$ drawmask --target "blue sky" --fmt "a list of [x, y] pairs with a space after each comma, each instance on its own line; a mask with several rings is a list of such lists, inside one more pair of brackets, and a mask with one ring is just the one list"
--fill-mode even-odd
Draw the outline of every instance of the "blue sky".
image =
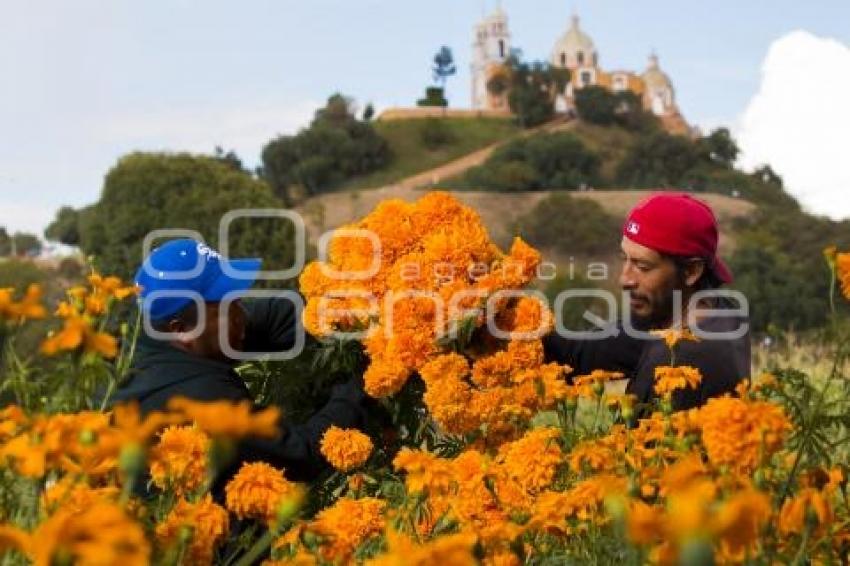
[[[469, 105], [469, 58], [473, 24], [496, 5], [493, 0], [432, 0], [424, 3], [401, 0], [220, 1], [148, 0], [144, 2], [79, 0], [3, 1], [0, 12], [0, 225], [39, 232], [61, 204], [82, 205], [97, 200], [105, 173], [122, 154], [135, 149], [209, 151], [217, 145], [236, 149], [248, 164], [256, 163], [262, 144], [277, 133], [289, 133], [306, 124], [315, 107], [336, 90], [381, 107], [413, 104], [430, 80], [429, 62], [440, 44], [452, 46], [460, 71], [447, 85], [452, 106]], [[674, 81], [681, 110], [691, 122], [705, 126], [736, 125], [760, 88], [762, 65], [772, 44], [795, 29], [850, 45], [850, 2], [751, 1], [677, 2], [670, 0], [525, 0], [502, 0], [509, 17], [514, 42], [529, 59], [546, 59], [555, 40], [566, 28], [573, 9], [581, 16], [582, 26], [595, 41], [603, 68], [643, 69], [651, 48], [658, 52], [662, 67]], [[850, 66], [835, 72], [850, 75]]]

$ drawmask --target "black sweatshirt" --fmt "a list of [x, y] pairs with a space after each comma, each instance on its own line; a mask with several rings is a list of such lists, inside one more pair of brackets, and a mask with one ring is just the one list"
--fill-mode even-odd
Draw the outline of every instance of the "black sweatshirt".
[[[635, 396], [639, 405], [646, 406], [654, 397], [655, 367], [671, 364], [671, 353], [662, 339], [643, 340], [630, 337], [618, 326], [617, 335], [599, 340], [579, 340], [567, 339], [553, 333], [544, 338], [545, 361], [569, 364], [573, 369], [572, 376], [587, 374], [596, 369], [622, 372], [629, 379], [626, 392]], [[683, 410], [703, 405], [710, 398], [733, 392], [737, 384], [750, 376], [751, 367], [750, 335], [747, 331], [742, 337], [733, 339], [690, 341], [680, 341], [675, 348], [675, 366], [692, 366], [698, 369], [703, 377], [698, 389], [677, 390], [672, 397], [674, 410]], [[739, 317], [714, 317], [702, 319], [698, 325], [701, 330], [714, 333], [734, 330], [747, 321]]]
[[[142, 335], [139, 339], [130, 379], [119, 387], [110, 403], [137, 401], [143, 414], [153, 411], [165, 411], [169, 399], [180, 396], [199, 401], [231, 401], [252, 400], [246, 385], [230, 364], [191, 355], [168, 344]], [[311, 481], [329, 466], [319, 452], [319, 443], [326, 429], [332, 425], [347, 428], [360, 428], [365, 425], [367, 398], [359, 382], [353, 380], [334, 387], [328, 403], [304, 424], [280, 423], [281, 434], [275, 439], [248, 438], [239, 443], [233, 465], [219, 475], [219, 485], [231, 475], [242, 462], [264, 461], [276, 467], [284, 467], [287, 478], [294, 481]], [[284, 351], [292, 346], [298, 322], [291, 301], [279, 299], [253, 299], [243, 301], [247, 312], [245, 351]]]

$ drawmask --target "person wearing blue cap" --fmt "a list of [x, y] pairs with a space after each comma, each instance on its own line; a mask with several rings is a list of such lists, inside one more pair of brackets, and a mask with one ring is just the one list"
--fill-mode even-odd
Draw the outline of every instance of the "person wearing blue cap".
[[[252, 400], [244, 381], [234, 372], [234, 364], [222, 343], [226, 334], [230, 348], [238, 352], [283, 352], [293, 347], [299, 322], [294, 303], [284, 298], [258, 298], [239, 300], [239, 296], [252, 286], [261, 267], [260, 259], [226, 259], [204, 243], [189, 239], [171, 240], [151, 252], [137, 272], [135, 281], [142, 288], [139, 300], [147, 330], [140, 334], [129, 378], [121, 384], [110, 400], [111, 404], [132, 401], [138, 402], [142, 413], [165, 409], [170, 399], [180, 396], [200, 401], [235, 400]], [[223, 471], [216, 483], [219, 488], [243, 461], [261, 460], [284, 469], [288, 479], [309, 482], [327, 469], [328, 464], [320, 454], [319, 443], [326, 429], [332, 425], [347, 428], [365, 428], [370, 404], [359, 379], [333, 387], [328, 403], [302, 425], [281, 422], [279, 439], [269, 440], [249, 438], [241, 443], [231, 467]], [[219, 309], [226, 304], [228, 309], [225, 317]], [[227, 324], [226, 332], [220, 330], [220, 324]]]

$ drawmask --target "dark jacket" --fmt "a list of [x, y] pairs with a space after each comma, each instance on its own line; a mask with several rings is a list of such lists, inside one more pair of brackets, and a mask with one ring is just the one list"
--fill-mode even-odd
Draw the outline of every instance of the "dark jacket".
[[[655, 367], [671, 364], [671, 353], [661, 339], [646, 340], [630, 337], [618, 326], [618, 335], [600, 340], [569, 340], [554, 333], [544, 337], [544, 352], [547, 361], [569, 364], [574, 370], [572, 376], [590, 373], [594, 369], [623, 372], [628, 381], [626, 392], [635, 396], [639, 405], [647, 405], [654, 397]], [[674, 410], [682, 410], [701, 406], [710, 398], [733, 392], [739, 383], [750, 376], [751, 367], [750, 336], [748, 331], [741, 338], [720, 340], [680, 341], [675, 348], [675, 366], [692, 366], [698, 369], [703, 377], [698, 389], [685, 389], [674, 392], [672, 399]], [[713, 333], [732, 330], [739, 327], [743, 320], [735, 317], [714, 317], [701, 320], [699, 326], [701, 330]]]
[[[129, 380], [120, 386], [110, 403], [137, 401], [143, 414], [165, 409], [170, 399], [179, 396], [201, 401], [229, 400], [233, 401], [252, 400], [247, 387], [230, 364], [194, 356], [165, 343], [142, 335], [139, 339]], [[222, 481], [228, 478], [243, 461], [264, 461], [276, 467], [284, 467], [287, 478], [296, 481], [311, 481], [329, 466], [318, 450], [321, 437], [330, 425], [346, 428], [359, 428], [365, 425], [367, 399], [359, 382], [353, 381], [333, 387], [328, 403], [303, 424], [292, 424], [282, 420], [280, 437], [273, 439], [248, 438], [240, 442], [232, 465], [219, 476]], [[245, 351], [284, 351], [292, 346], [298, 322], [291, 302], [279, 299], [244, 300], [247, 313]]]

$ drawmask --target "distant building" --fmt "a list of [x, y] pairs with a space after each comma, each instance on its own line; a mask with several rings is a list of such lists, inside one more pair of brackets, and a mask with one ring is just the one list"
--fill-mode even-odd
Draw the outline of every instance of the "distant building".
[[[570, 69], [571, 79], [562, 93], [556, 97], [556, 112], [567, 113], [575, 110], [574, 96], [577, 89], [594, 85], [604, 87], [614, 92], [630, 90], [641, 98], [644, 108], [658, 117], [666, 129], [674, 133], [689, 134], [692, 130], [680, 113], [675, 100], [675, 92], [671, 79], [660, 68], [656, 53], [650, 55], [647, 68], [641, 74], [625, 70], [606, 71], [599, 66], [599, 54], [591, 37], [581, 29], [578, 16], [573, 14], [568, 30], [555, 42], [549, 60], [551, 66]], [[504, 110], [507, 106], [507, 92], [493, 92], [488, 86], [491, 80], [504, 72], [504, 65], [510, 53], [510, 34], [507, 15], [501, 7], [475, 26], [471, 69], [472, 81], [472, 107], [479, 110]]]

